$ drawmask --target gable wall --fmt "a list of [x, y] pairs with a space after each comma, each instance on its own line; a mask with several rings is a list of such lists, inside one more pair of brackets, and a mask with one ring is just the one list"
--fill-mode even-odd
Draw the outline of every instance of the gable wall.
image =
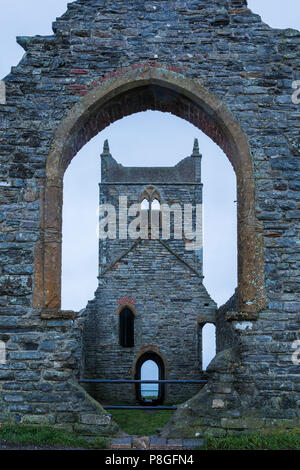
[[[238, 201], [247, 204], [240, 221], [250, 232], [240, 232], [239, 259], [243, 259], [240, 271], [239, 295], [244, 292], [235, 314], [225, 317], [238, 335], [240, 353], [233, 376], [224, 375], [222, 379], [231, 380], [232, 388], [224, 386], [223, 406], [213, 409], [214, 392], [208, 395], [204, 419], [194, 423], [193, 431], [209, 428], [221, 433], [233, 429], [238, 431], [250, 429], [249, 416], [258, 418], [252, 428], [266, 425], [299, 426], [299, 363], [291, 361], [299, 331], [299, 105], [292, 102], [292, 81], [300, 79], [299, 58], [300, 32], [293, 30], [274, 30], [248, 9], [245, 0], [189, 0], [141, 2], [137, 0], [123, 1], [82, 0], [71, 3], [66, 14], [54, 24], [54, 34], [49, 37], [18, 38], [26, 53], [21, 61], [4, 80], [6, 85], [6, 105], [0, 104], [0, 195], [2, 205], [0, 223], [1, 274], [0, 337], [6, 344], [8, 355], [6, 365], [0, 365], [1, 389], [1, 420], [44, 422], [84, 427], [81, 415], [89, 405], [89, 412], [104, 417], [103, 410], [97, 414], [94, 403], [86, 404], [84, 395], [74, 391], [70, 382], [79, 376], [80, 330], [74, 313], [60, 311], [59, 272], [59, 248], [61, 244], [60, 220], [62, 175], [69, 161], [92, 136], [115, 120], [133, 112], [150, 109], [173, 112], [200, 127], [223, 148], [235, 167], [238, 182], [248, 174], [250, 183], [239, 188], [245, 196]], [[233, 116], [242, 130], [252, 156], [251, 169], [243, 170], [248, 161], [234, 157], [234, 152], [213, 115], [205, 105], [200, 113], [188, 104], [161, 96], [147, 96], [143, 102], [141, 95], [116, 97], [112, 107], [84, 113], [84, 121], [62, 140], [55, 135], [59, 126], [76, 104], [83, 109], [85, 101], [102, 87], [130, 74], [155, 74], [155, 70], [169, 83], [193, 80], [195, 89], [200, 86], [215, 96], [229, 121]], [[264, 274], [255, 279], [252, 260], [258, 256]], [[44, 240], [47, 241], [48, 266], [42, 264]], [[113, 430], [105, 419], [100, 431], [109, 433]], [[199, 416], [202, 403], [196, 402], [193, 416]], [[262, 293], [263, 302], [255, 305], [254, 296]], [[48, 163], [56, 158], [59, 162], [55, 168]], [[36, 350], [27, 350], [34, 338]], [[175, 418], [175, 423], [182, 423], [180, 412]], [[86, 118], [93, 115], [93, 123]]]

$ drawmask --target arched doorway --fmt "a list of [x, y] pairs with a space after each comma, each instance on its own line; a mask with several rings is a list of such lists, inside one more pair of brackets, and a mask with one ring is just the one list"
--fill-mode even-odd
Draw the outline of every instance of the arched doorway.
[[264, 270], [260, 227], [255, 218], [255, 202], [253, 165], [246, 137], [237, 121], [227, 108], [213, 95], [194, 81], [174, 72], [148, 66], [137, 70], [132, 70], [112, 79], [91, 91], [76, 104], [59, 126], [47, 161], [46, 180], [41, 216], [41, 241], [37, 244], [35, 255], [34, 307], [49, 310], [61, 309], [61, 260], [62, 194], [63, 175], [69, 163], [79, 150], [94, 136], [110, 124], [123, 117], [146, 109], [170, 112], [194, 124], [222, 148], [232, 164], [237, 177], [238, 229], [238, 312], [255, 313], [265, 306]]
[[[135, 370], [135, 380], [165, 380], [165, 368], [164, 363], [161, 357], [156, 353], [152, 351], [147, 351], [141, 356], [136, 363]], [[143, 384], [136, 384], [135, 391], [136, 389], [136, 398], [139, 403], [143, 405], [159, 405], [163, 403], [165, 396], [165, 384], [148, 384], [152, 387], [143, 387]], [[152, 365], [148, 363], [153, 361], [154, 365], [152, 371], [149, 370]], [[148, 364], [149, 366], [148, 371], [144, 369]]]

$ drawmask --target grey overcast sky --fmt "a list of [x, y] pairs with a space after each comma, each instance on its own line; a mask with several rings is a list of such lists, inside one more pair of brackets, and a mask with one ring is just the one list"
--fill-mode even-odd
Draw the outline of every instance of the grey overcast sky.
[[[65, 176], [63, 224], [63, 308], [81, 310], [92, 297], [97, 285], [97, 275], [98, 253], [96, 229], [97, 222], [98, 184], [100, 180], [100, 163], [99, 158], [105, 138], [109, 139], [112, 154], [123, 165], [134, 166], [174, 165], [180, 160], [191, 153], [194, 137], [198, 137], [203, 159], [204, 206], [204, 266], [205, 284], [209, 292], [219, 305], [226, 301], [233, 292], [236, 285], [236, 200], [235, 175], [225, 155], [215, 144], [194, 126], [170, 114], [149, 111], [124, 118], [103, 131], [80, 151], [69, 167]], [[64, 13], [68, 2], [64, 0], [0, 0], [0, 80], [10, 72], [10, 67], [17, 64], [25, 52], [16, 42], [15, 37], [25, 35], [47, 35], [52, 34], [51, 22]], [[300, 9], [299, 0], [248, 0], [248, 6], [262, 17], [263, 21], [273, 27], [280, 28], [290, 27], [300, 29]], [[207, 364], [209, 358], [204, 359]]]

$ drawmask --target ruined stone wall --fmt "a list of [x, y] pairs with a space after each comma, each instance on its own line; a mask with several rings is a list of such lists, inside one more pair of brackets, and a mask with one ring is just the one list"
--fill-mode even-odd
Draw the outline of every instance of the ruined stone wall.
[[231, 298], [223, 305], [217, 310], [216, 315], [216, 352], [218, 353], [226, 349], [231, 348], [238, 345], [238, 336], [236, 332], [229, 321], [227, 321], [227, 312], [237, 312], [237, 292], [235, 292]]
[[[61, 186], [64, 170], [71, 159], [88, 140], [115, 120], [134, 112], [150, 109], [171, 112], [198, 126], [223, 149], [234, 166], [238, 178], [239, 226], [248, 228], [239, 232], [239, 292], [238, 315], [231, 323], [239, 337], [239, 364], [230, 377], [232, 388], [226, 387], [228, 399], [215, 405], [209, 399], [205, 417], [192, 429], [245, 430], [250, 428], [249, 416], [256, 416], [255, 429], [267, 425], [299, 425], [299, 365], [292, 362], [293, 346], [299, 332], [299, 105], [291, 101], [293, 80], [300, 80], [299, 55], [300, 32], [291, 29], [279, 30], [270, 28], [248, 9], [245, 0], [128, 1], [81, 0], [70, 4], [66, 13], [53, 24], [54, 35], [17, 38], [26, 52], [21, 61], [4, 80], [6, 85], [6, 104], [0, 104], [0, 223], [1, 281], [0, 330], [8, 348], [7, 363], [0, 366], [1, 382], [1, 419], [26, 420], [50, 420], [57, 407], [61, 408], [55, 418], [57, 426], [63, 424], [63, 411], [73, 420], [74, 405], [81, 402], [76, 392], [63, 391], [58, 402], [57, 387], [65, 386], [71, 359], [58, 361], [54, 353], [45, 352], [43, 343], [52, 339], [48, 325], [59, 337], [65, 324], [71, 335], [72, 324], [60, 311]], [[102, 101], [99, 109], [93, 100], [101, 90], [122, 84], [122, 93], [106, 104]], [[135, 80], [143, 82], [145, 76], [147, 84], [138, 92], [126, 89]], [[149, 92], [153, 78], [170, 91]], [[35, 350], [29, 352], [26, 345], [34, 336]], [[175, 88], [178, 83], [185, 92], [176, 95]], [[71, 118], [81, 112], [83, 119], [73, 122]], [[200, 97], [197, 102], [191, 98], [192, 90]], [[49, 308], [50, 319], [42, 319]], [[180, 424], [182, 417], [177, 415], [173, 418]], [[230, 140], [235, 131], [240, 138]], [[248, 146], [253, 160], [248, 161]], [[195, 411], [201, 408], [197, 400]], [[211, 388], [212, 398], [217, 389]], [[63, 343], [56, 343], [59, 350]]]
[[2, 323], [0, 335], [0, 340], [5, 342], [7, 360], [6, 364], [0, 364], [1, 397], [0, 402], [0, 422], [7, 422], [52, 425], [80, 435], [96, 436], [101, 435], [108, 436], [118, 433], [118, 427], [111, 418], [96, 401], [92, 399], [78, 383], [80, 367], [82, 356], [81, 346], [82, 340], [82, 320], [80, 315], [76, 315], [72, 312], [66, 312], [58, 318], [53, 318], [53, 314], [44, 313], [42, 321], [39, 312], [21, 325], [16, 327]]

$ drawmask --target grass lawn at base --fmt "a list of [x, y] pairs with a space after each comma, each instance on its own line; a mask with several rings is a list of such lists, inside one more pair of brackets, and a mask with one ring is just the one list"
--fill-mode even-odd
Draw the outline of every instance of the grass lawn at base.
[[144, 410], [110, 410], [110, 414], [112, 415], [112, 419], [118, 424], [121, 430], [131, 435], [151, 435], [156, 434], [157, 428], [163, 428], [168, 422], [172, 415], [173, 411], [169, 410], [148, 411]]
[[264, 435], [256, 434], [236, 436], [230, 436], [223, 438], [206, 437], [204, 446], [201, 450], [205, 449], [206, 450], [300, 450], [300, 434], [286, 433], [279, 434]]
[[50, 426], [5, 424], [0, 427], [0, 442], [5, 441], [9, 443], [18, 444], [42, 446], [54, 446], [74, 448], [103, 449], [107, 447], [107, 442], [104, 438], [99, 437], [92, 441], [89, 441], [84, 438], [80, 438], [73, 434], [60, 430], [58, 430]]

